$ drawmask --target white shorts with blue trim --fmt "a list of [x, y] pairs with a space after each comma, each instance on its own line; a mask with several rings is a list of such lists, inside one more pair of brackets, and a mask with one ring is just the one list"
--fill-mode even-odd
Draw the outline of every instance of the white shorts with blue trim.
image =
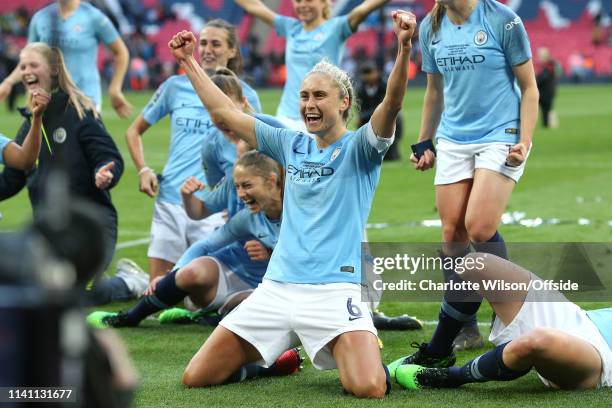
[[[312, 362], [314, 367], [321, 370], [336, 368], [336, 364], [328, 345], [333, 339], [344, 333], [356, 331], [364, 331], [377, 335], [367, 304], [361, 301], [361, 286], [357, 284], [345, 283], [317, 284], [301, 284], [283, 283], [265, 279], [251, 295], [222, 320], [220, 325], [231, 331], [248, 342], [256, 348], [264, 360], [259, 362], [269, 367], [287, 349], [297, 346], [301, 343]], [[357, 359], [360, 350], [355, 350]]]
[[199, 240], [205, 238], [225, 223], [225, 219], [222, 212], [213, 214], [202, 220], [193, 220], [188, 217], [183, 206], [157, 200], [155, 203], [151, 228], [151, 239], [147, 254], [148, 258], [156, 258], [165, 260], [172, 263], [176, 263], [180, 257], [190, 245]]
[[[214, 257], [208, 256], [202, 258], [207, 258], [215, 262], [218, 268], [218, 281], [216, 293], [214, 299], [208, 304], [196, 309], [200, 309], [205, 312], [212, 311], [217, 311], [221, 314], [223, 314], [227, 305], [235, 296], [253, 292], [254, 288], [249, 284], [243, 280], [231, 269], [227, 265]], [[188, 296], [189, 301], [193, 302]]]
[[[434, 184], [439, 185], [452, 184], [467, 179], [473, 179], [475, 170], [480, 168], [494, 171], [503, 175], [513, 180], [518, 183], [525, 169], [526, 160], [519, 166], [514, 167], [506, 164], [507, 155], [513, 144], [507, 143], [459, 144], [446, 139], [438, 138], [436, 147], [437, 153], [435, 176]], [[531, 148], [527, 155], [528, 158]]]

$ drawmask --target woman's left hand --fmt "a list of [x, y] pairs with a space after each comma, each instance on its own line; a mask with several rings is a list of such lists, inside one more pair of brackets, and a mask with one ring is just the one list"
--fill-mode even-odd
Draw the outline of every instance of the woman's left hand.
[[101, 189], [105, 189], [110, 185], [112, 181], [114, 176], [111, 170], [113, 169], [115, 165], [114, 160], [101, 167], [96, 173], [95, 176], [95, 183], [97, 188]]
[[520, 166], [525, 160], [528, 150], [524, 143], [519, 143], [513, 146], [512, 146], [508, 154], [506, 161], [509, 166], [516, 167]]
[[393, 25], [393, 29], [397, 37], [400, 44], [406, 47], [411, 47], [412, 45], [411, 41], [414, 34], [417, 26], [416, 17], [413, 13], [401, 10], [397, 10], [392, 13]]
[[40, 88], [33, 91], [31, 95], [31, 99], [32, 113], [35, 118], [41, 118], [49, 103], [51, 98], [49, 94], [44, 90], [44, 89]]

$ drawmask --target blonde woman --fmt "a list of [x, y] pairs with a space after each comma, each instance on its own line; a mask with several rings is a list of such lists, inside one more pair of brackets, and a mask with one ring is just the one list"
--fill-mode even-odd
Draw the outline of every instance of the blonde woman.
[[44, 131], [37, 166], [27, 171], [6, 167], [0, 177], [0, 200], [8, 198], [16, 194], [27, 184], [30, 200], [36, 218], [43, 197], [44, 187], [50, 173], [61, 166], [69, 178], [69, 187], [71, 195], [98, 205], [106, 230], [108, 246], [106, 264], [110, 263], [117, 237], [117, 213], [111, 200], [110, 189], [116, 185], [121, 176], [123, 168], [123, 160], [113, 140], [102, 123], [94, 103], [75, 86], [65, 65], [61, 51], [44, 43], [30, 43], [21, 51], [18, 69], [27, 91], [35, 97], [43, 93], [52, 95], [41, 122], [37, 117], [40, 113], [38, 103], [33, 104], [31, 114], [27, 113], [25, 121], [19, 130], [15, 141], [21, 144], [31, 128], [41, 127]]
[[328, 59], [332, 64], [339, 65], [346, 40], [358, 27], [370, 13], [386, 4], [390, 0], [366, 0], [352, 10], [349, 14], [335, 17], [331, 17], [331, 2], [327, 0], [292, 0], [297, 19], [277, 14], [260, 0], [236, 0], [237, 4], [241, 6], [246, 12], [260, 19], [267, 24], [273, 27], [278, 35], [286, 38], [285, 61], [287, 69], [287, 78], [277, 112], [277, 118], [283, 122], [287, 127], [297, 130], [305, 130], [299, 111], [299, 103], [298, 96], [302, 80], [315, 64], [324, 59]]

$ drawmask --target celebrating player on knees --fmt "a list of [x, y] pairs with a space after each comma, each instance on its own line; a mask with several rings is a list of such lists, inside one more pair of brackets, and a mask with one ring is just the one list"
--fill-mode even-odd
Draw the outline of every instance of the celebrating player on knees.
[[389, 389], [388, 377], [382, 364], [374, 327], [365, 302], [361, 301], [361, 243], [346, 238], [362, 235], [380, 173], [382, 158], [393, 140], [395, 118], [401, 109], [406, 88], [411, 42], [416, 26], [416, 19], [411, 13], [396, 11], [392, 15], [399, 46], [395, 65], [389, 79], [386, 96], [373, 115], [370, 122], [354, 132], [348, 131], [346, 126], [354, 100], [353, 88], [346, 73], [326, 62], [318, 63], [303, 80], [299, 96], [301, 116], [313, 138], [300, 132], [273, 128], [240, 111], [214, 84], [193, 58], [195, 39], [192, 33], [183, 31], [173, 37], [169, 45], [215, 122], [233, 131], [237, 136], [283, 165], [287, 172], [284, 195], [284, 216], [278, 241], [262, 283], [240, 307], [222, 321], [188, 365], [182, 381], [188, 386], [204, 386], [222, 383], [245, 364], [260, 361], [269, 366], [285, 350], [300, 341], [317, 369], [338, 368], [343, 389], [360, 397], [382, 397]]

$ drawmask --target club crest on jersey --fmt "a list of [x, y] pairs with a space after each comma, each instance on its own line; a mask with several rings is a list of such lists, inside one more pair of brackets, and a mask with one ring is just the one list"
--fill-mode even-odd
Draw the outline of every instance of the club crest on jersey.
[[314, 40], [315, 41], [321, 41], [323, 38], [323, 34], [321, 33], [316, 34], [313, 38]]
[[485, 44], [488, 40], [488, 36], [486, 32], [482, 30], [481, 30], [477, 32], [474, 38], [474, 42], [477, 46], [481, 46]]
[[82, 28], [81, 25], [77, 24], [73, 26], [73, 31], [77, 33], [78, 33], [82, 32]]
[[339, 155], [341, 151], [341, 149], [342, 148], [338, 147], [332, 152], [330, 159], [330, 161], [332, 161], [336, 159]]
[[53, 140], [57, 143], [61, 144], [62, 143], [66, 140], [67, 134], [66, 130], [62, 127], [58, 127], [53, 133]]

